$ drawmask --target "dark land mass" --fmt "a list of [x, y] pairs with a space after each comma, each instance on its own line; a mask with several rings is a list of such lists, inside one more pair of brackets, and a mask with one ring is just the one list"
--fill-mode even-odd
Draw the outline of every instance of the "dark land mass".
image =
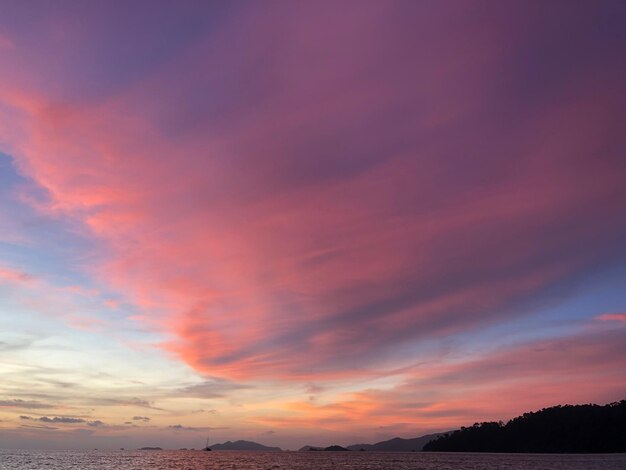
[[315, 450], [319, 451], [323, 450], [323, 447], [322, 447], [306, 445], [297, 450], [300, 452], [305, 451]]
[[211, 445], [209, 449], [216, 451], [226, 450], [243, 451], [282, 451], [282, 449], [278, 447], [269, 447], [255, 442], [240, 440], [234, 442], [230, 441], [220, 444]]
[[138, 450], [163, 450], [162, 448], [158, 447], [143, 447]]
[[402, 452], [421, 451], [425, 444], [444, 434], [439, 432], [438, 434], [432, 434], [410, 439], [405, 439], [397, 437], [389, 440], [380, 442], [373, 444], [358, 444], [347, 446], [348, 450], [358, 451], [362, 450], [366, 451], [385, 452]]
[[326, 451], [348, 451], [350, 450], [346, 448], [338, 445], [331, 445], [321, 450]]
[[526, 413], [509, 421], [505, 424], [501, 422], [488, 422], [478, 423], [444, 435], [427, 443], [424, 447], [423, 451], [462, 452], [550, 453], [607, 453], [626, 452], [626, 399], [619, 402], [603, 405], [568, 405], [546, 408], [539, 411]]
[[[350, 445], [345, 448], [338, 446], [325, 447], [307, 445], [299, 449], [299, 451], [307, 451], [311, 450], [318, 451], [346, 450], [353, 451], [393, 452], [402, 452], [421, 451], [424, 445], [435, 438], [445, 433], [437, 433], [410, 439], [405, 439], [397, 437], [389, 440], [383, 441], [373, 444], [358, 444]], [[334, 449], [336, 447], [339, 449]]]
[[299, 449], [299, 451], [350, 451], [350, 449], [337, 445], [333, 445], [326, 447], [322, 448], [324, 447], [308, 446], [308, 445]]

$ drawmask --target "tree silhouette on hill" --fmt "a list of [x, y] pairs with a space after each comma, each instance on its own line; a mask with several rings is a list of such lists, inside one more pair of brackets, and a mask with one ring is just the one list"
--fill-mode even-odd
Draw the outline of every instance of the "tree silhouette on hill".
[[626, 400], [601, 406], [593, 404], [585, 405], [568, 405], [546, 408], [539, 411], [526, 413], [507, 422], [484, 422], [449, 433], [431, 441], [424, 446], [423, 451], [466, 452], [509, 452], [532, 453], [603, 453], [626, 452]]

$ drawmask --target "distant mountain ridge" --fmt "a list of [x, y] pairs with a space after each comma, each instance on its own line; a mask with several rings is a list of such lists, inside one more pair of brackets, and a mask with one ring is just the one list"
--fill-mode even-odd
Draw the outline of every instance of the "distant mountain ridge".
[[[362, 451], [360, 450], [378, 452], [402, 452], [421, 451], [424, 445], [430, 441], [446, 433], [434, 433], [410, 439], [405, 439], [397, 437], [389, 440], [383, 441], [373, 444], [356, 444], [347, 446], [346, 449], [352, 451]], [[303, 451], [316, 450], [320, 451], [329, 450], [334, 450], [329, 447], [313, 446], [307, 445], [299, 449], [299, 451]]]
[[297, 450], [300, 452], [314, 450], [322, 451], [324, 448], [320, 446], [314, 446], [306, 445]]
[[601, 406], [593, 404], [556, 406], [524, 414], [511, 420], [505, 424], [501, 422], [488, 422], [478, 423], [444, 435], [426, 444], [422, 450], [427, 451], [460, 452], [500, 452], [523, 453], [607, 453], [626, 452], [626, 400]]
[[350, 449], [337, 445], [332, 445], [324, 448], [320, 447], [310, 446], [307, 445], [299, 449], [299, 451], [329, 451], [333, 452], [340, 451], [349, 451]]
[[444, 433], [434, 433], [415, 438], [409, 439], [405, 439], [397, 437], [389, 440], [383, 441], [373, 444], [355, 444], [346, 447], [350, 450], [359, 451], [362, 449], [366, 451], [387, 452], [402, 452], [421, 451], [424, 445], [430, 441], [444, 434]]
[[243, 451], [255, 451], [278, 452], [283, 450], [278, 447], [269, 447], [255, 442], [242, 440], [238, 440], [236, 441], [228, 441], [221, 444], [217, 444], [209, 446], [211, 450], [218, 451], [224, 450]]

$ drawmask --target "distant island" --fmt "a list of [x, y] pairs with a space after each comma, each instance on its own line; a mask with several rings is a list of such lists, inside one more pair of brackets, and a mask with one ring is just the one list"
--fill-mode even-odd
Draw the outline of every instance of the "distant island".
[[242, 440], [238, 440], [233, 442], [231, 441], [224, 442], [223, 444], [219, 444], [211, 445], [209, 449], [216, 451], [254, 451], [277, 452], [282, 451], [282, 449], [278, 447], [270, 447], [254, 442]]
[[332, 446], [325, 447], [305, 446], [298, 450], [300, 451], [349, 451], [350, 449], [337, 445], [330, 445]]
[[143, 447], [138, 450], [164, 450], [160, 447]]
[[489, 422], [477, 423], [470, 427], [463, 427], [459, 430], [445, 434], [427, 443], [422, 450], [437, 452], [498, 452], [521, 453], [609, 453], [626, 452], [626, 400], [601, 406], [593, 404], [556, 406], [524, 414], [509, 421], [505, 424], [501, 422]]
[[311, 450], [316, 450], [320, 451], [323, 450], [323, 447], [322, 447], [306, 445], [297, 450], [299, 451], [298, 452], [310, 451]]
[[332, 451], [334, 452], [339, 451], [343, 452], [344, 451], [348, 451], [350, 450], [346, 448], [338, 445], [332, 445], [322, 449], [325, 451]]
[[421, 451], [424, 445], [435, 438], [445, 433], [437, 433], [435, 434], [430, 434], [415, 438], [409, 439], [404, 439], [398, 437], [373, 444], [355, 444], [344, 447], [336, 445], [326, 447], [305, 445], [298, 451], [361, 451], [384, 452], [402, 452]]
[[421, 451], [425, 444], [444, 434], [442, 433], [437, 433], [435, 434], [430, 434], [415, 438], [409, 439], [405, 439], [397, 437], [389, 440], [383, 441], [373, 444], [356, 444], [347, 446], [347, 450], [358, 451], [389, 452], [404, 452]]

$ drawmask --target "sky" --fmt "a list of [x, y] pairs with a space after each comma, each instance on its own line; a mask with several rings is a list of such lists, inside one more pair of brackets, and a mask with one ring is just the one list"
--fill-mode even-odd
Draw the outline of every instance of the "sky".
[[521, 413], [557, 404], [606, 403], [626, 398], [626, 33], [626, 4], [622, 1], [326, 1], [304, 2], [110, 1], [0, 2], [0, 448], [200, 448], [209, 434], [212, 442], [243, 439], [294, 450], [303, 445], [353, 444], [450, 430], [480, 421], [509, 419]]

